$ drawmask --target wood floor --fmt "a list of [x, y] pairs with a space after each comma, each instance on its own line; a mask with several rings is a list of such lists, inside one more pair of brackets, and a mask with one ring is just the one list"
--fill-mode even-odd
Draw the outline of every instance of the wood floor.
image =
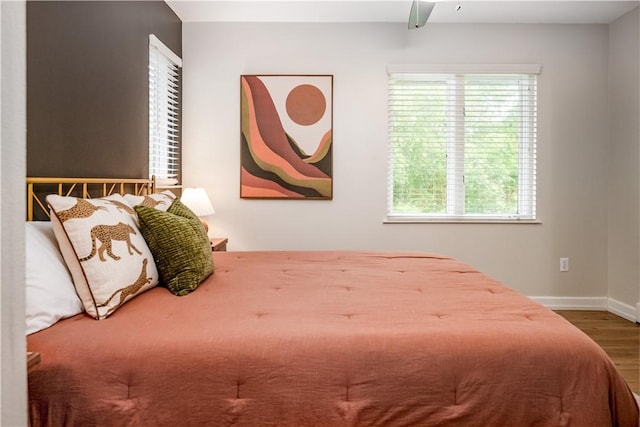
[[621, 318], [606, 311], [555, 311], [584, 332], [603, 348], [615, 364], [631, 388], [635, 393], [640, 394], [640, 325]]

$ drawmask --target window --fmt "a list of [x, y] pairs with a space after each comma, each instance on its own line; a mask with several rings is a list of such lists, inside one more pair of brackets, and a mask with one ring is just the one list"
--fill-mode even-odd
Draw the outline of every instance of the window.
[[537, 79], [534, 73], [518, 73], [502, 74], [458, 72], [440, 74], [408, 70], [390, 71], [388, 101], [389, 159], [388, 221], [450, 220], [534, 220], [536, 216], [536, 151]]
[[179, 145], [180, 75], [181, 59], [168, 48], [158, 39], [153, 35], [149, 35], [149, 175], [168, 182], [177, 183], [180, 174]]

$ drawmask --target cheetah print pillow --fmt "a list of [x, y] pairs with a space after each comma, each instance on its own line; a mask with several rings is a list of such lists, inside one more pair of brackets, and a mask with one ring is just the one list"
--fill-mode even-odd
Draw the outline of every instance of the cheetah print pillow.
[[132, 215], [133, 210], [121, 195], [114, 195], [98, 199], [83, 199], [53, 195], [48, 195], [46, 200], [50, 208], [54, 232], [64, 258], [71, 273], [76, 290], [87, 313], [97, 319], [104, 319], [133, 297], [157, 285], [158, 281], [158, 272], [151, 253]]
[[169, 207], [176, 197], [174, 193], [169, 190], [165, 190], [165, 191], [158, 193], [142, 196], [137, 196], [130, 194], [124, 195], [124, 199], [131, 207], [140, 206], [144, 206], [163, 211], [167, 211]]

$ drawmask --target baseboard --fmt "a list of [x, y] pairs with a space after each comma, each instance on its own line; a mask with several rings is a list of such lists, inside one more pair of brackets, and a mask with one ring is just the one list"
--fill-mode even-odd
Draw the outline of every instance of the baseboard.
[[553, 310], [587, 310], [608, 311], [621, 317], [633, 322], [640, 321], [640, 302], [636, 307], [623, 303], [611, 298], [605, 297], [540, 297], [532, 296], [531, 299]]
[[633, 322], [640, 320], [636, 316], [636, 307], [618, 301], [611, 298], [609, 298], [608, 311]]
[[548, 308], [554, 310], [591, 310], [608, 311], [608, 297], [546, 297], [532, 296], [531, 299], [538, 303], [543, 305]]

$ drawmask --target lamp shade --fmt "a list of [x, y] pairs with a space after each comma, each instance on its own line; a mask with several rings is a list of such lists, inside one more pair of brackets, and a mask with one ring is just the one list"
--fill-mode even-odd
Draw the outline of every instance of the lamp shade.
[[204, 188], [184, 188], [181, 198], [181, 202], [191, 210], [199, 217], [213, 215], [215, 211], [207, 194]]

